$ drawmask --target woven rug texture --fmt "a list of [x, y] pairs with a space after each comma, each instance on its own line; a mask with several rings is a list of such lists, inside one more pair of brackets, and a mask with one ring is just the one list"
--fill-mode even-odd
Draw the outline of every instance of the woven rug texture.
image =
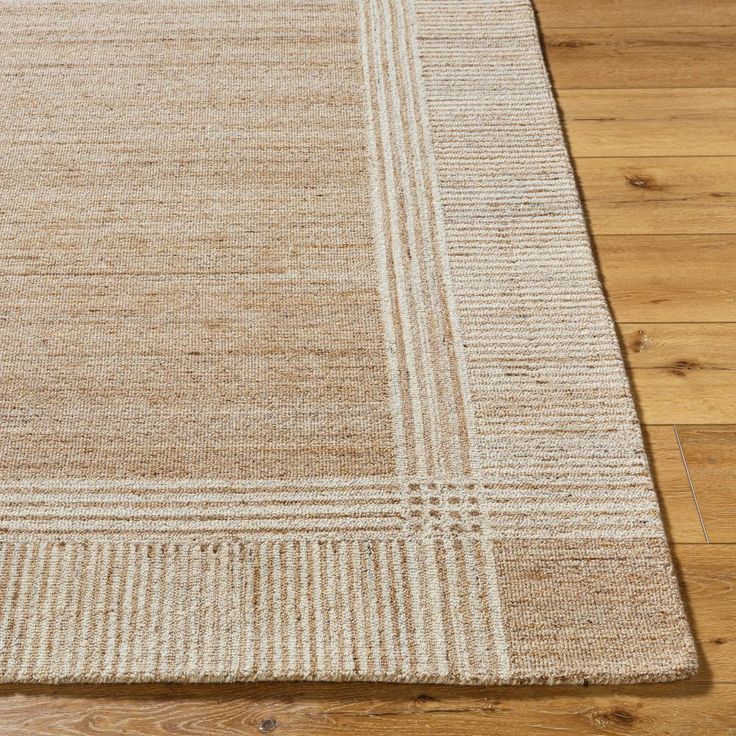
[[695, 667], [694, 648], [673, 568], [619, 346], [600, 286], [529, 0], [0, 0], [0, 354], [0, 680], [8, 682], [359, 680], [471, 683], [611, 683], [667, 680], [688, 676]]

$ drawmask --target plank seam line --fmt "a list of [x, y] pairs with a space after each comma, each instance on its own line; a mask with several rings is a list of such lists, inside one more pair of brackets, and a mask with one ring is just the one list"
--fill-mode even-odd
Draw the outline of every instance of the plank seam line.
[[699, 25], [688, 24], [684, 25], [655, 25], [649, 26], [635, 25], [613, 26], [551, 26], [544, 23], [542, 18], [541, 20], [542, 32], [545, 28], [551, 30], [615, 30], [632, 29], [650, 31], [655, 31], [659, 29], [671, 29], [712, 28], [719, 29], [736, 28], [736, 24], [731, 24], [719, 25], [715, 24]]
[[[671, 86], [638, 86], [634, 87], [622, 86], [592, 87], [587, 85], [585, 86], [555, 86], [555, 93], [563, 91], [602, 90], [662, 90], [673, 89]], [[676, 87], [675, 89], [679, 89], [684, 90], [689, 89], [693, 90], [698, 89], [733, 89], [734, 85], [731, 84], [727, 85], [712, 85], [705, 87], [698, 85], [691, 87]]]
[[[673, 233], [651, 232], [600, 232], [596, 233], [593, 229], [593, 239], [604, 237], [643, 237], [647, 236], [652, 237], [660, 236], [664, 237], [667, 236], [671, 237], [684, 236], [731, 236], [736, 235], [736, 232], [679, 232]], [[584, 191], [585, 185], [584, 181], [581, 185]], [[596, 200], [590, 199], [589, 204]]]
[[[736, 89], [736, 85], [732, 85], [727, 87], [720, 86], [714, 87], [710, 86], [696, 87], [684, 87], [674, 85], [676, 86], [662, 87], [658, 87], [654, 88], [650, 87], [627, 87], [625, 91], [638, 91], [636, 90], [650, 91], [653, 89], [664, 92], [669, 91], [684, 91], [691, 92], [695, 90], [700, 90], [705, 91], [713, 89], [717, 89], [721, 90], [728, 89]], [[589, 87], [576, 87], [575, 90], [584, 92], [589, 91], [595, 92], [601, 89], [610, 89], [612, 88]]]
[[[665, 158], [672, 159], [689, 159], [718, 158], [736, 158], [736, 154], [706, 154], [684, 155], [656, 154], [648, 155], [616, 155], [594, 156], [580, 155], [574, 156], [575, 160], [579, 160], [588, 159], [592, 160], [609, 159], [661, 159]], [[568, 123], [581, 122], [580, 120], [576, 121], [573, 117]]]
[[700, 506], [697, 497], [694, 485], [679, 434], [677, 427], [675, 424], [672, 425], [677, 443], [681, 459], [683, 463], [691, 493], [705, 539], [707, 544], [710, 544], [710, 540], [705, 526]]

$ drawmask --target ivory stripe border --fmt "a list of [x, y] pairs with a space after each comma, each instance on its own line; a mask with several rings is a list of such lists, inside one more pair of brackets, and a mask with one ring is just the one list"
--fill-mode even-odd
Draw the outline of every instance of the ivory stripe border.
[[5, 682], [42, 681], [173, 681], [324, 680], [379, 679], [388, 681], [477, 682], [498, 680], [494, 632], [478, 624], [478, 611], [488, 608], [494, 591], [492, 578], [485, 576], [471, 595], [453, 585], [439, 585], [436, 556], [447, 556], [450, 543], [455, 574], [464, 579], [472, 579], [478, 559], [487, 560], [488, 546], [472, 539], [454, 542], [406, 540], [225, 544], [33, 543], [0, 545], [0, 577], [8, 590], [0, 612], [0, 671]]

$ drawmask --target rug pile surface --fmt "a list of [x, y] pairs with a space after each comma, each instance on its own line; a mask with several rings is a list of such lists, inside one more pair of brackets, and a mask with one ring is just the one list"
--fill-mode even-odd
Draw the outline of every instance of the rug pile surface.
[[478, 683], [652, 681], [682, 677], [694, 670], [695, 658], [620, 353], [597, 275], [529, 4], [526, 0], [129, 0], [1, 1], [0, 6], [0, 190], [0, 351], [0, 680], [37, 682], [297, 680], [367, 680]]

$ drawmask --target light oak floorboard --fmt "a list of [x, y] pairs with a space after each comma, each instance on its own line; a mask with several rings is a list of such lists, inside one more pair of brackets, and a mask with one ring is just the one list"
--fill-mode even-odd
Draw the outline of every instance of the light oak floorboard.
[[674, 426], [644, 426], [643, 431], [652, 473], [656, 486], [669, 539], [674, 543], [705, 543], [706, 539], [696, 503], [682, 458]]
[[696, 27], [568, 28], [542, 28], [547, 58], [556, 89], [587, 88], [736, 87], [736, 25], [726, 26], [713, 25]]
[[[690, 682], [716, 683], [721, 682], [736, 682], [736, 545], [724, 544], [674, 544], [673, 553], [683, 587], [690, 619], [700, 652], [700, 670]], [[736, 734], [736, 709], [734, 709], [730, 726]], [[671, 721], [670, 728], [677, 722]]]
[[639, 0], [534, 0], [539, 20], [544, 28], [567, 27], [573, 26], [582, 27], [679, 26], [697, 26], [718, 24], [725, 25], [731, 24], [736, 25], [736, 4], [731, 0], [654, 0], [646, 3]]
[[736, 198], [736, 157], [622, 157], [618, 158], [576, 158], [575, 163], [593, 235], [628, 234], [706, 234], [733, 233], [736, 228], [734, 205]]
[[665, 89], [561, 90], [557, 98], [568, 135], [572, 154], [578, 157], [637, 156], [726, 155], [736, 155], [736, 88], [717, 89]]
[[711, 541], [723, 543], [736, 543], [736, 426], [679, 426], [678, 431], [703, 518]]
[[630, 323], [618, 326], [621, 342], [632, 377], [641, 416], [649, 423], [694, 424], [736, 423], [736, 324], [712, 323], [671, 324], [667, 323]]
[[736, 371], [736, 323], [626, 323], [619, 328], [627, 363], [633, 369], [647, 369], [668, 370], [677, 376], [692, 371]]
[[691, 369], [686, 367], [682, 369], [674, 368], [652, 369], [634, 369], [630, 372], [640, 416], [646, 424], [736, 424], [736, 371], [728, 371]]
[[156, 695], [140, 697], [134, 692], [117, 695], [113, 688], [97, 689], [107, 695], [90, 699], [66, 695], [38, 697], [31, 706], [24, 697], [16, 698], [0, 728], [2, 736], [120, 736], [170, 736], [175, 733], [226, 736], [272, 733], [276, 736], [320, 736], [327, 734], [354, 736], [405, 736], [409, 734], [440, 734], [447, 736], [505, 734], [537, 736], [547, 733], [582, 734], [632, 734], [640, 736], [710, 736], [729, 733], [736, 708], [736, 686], [730, 684], [711, 687], [678, 684], [643, 687], [538, 690], [531, 688], [512, 688], [461, 695], [432, 688], [406, 688], [376, 685], [357, 686], [275, 685], [265, 689], [257, 686], [188, 689], [159, 687]]
[[[351, 736], [405, 736], [409, 734], [440, 734], [447, 736], [506, 734], [537, 736], [546, 733], [584, 734], [632, 734], [640, 736], [710, 736], [730, 733], [736, 708], [736, 685], [719, 685], [712, 688], [673, 685], [644, 688], [622, 688], [605, 692], [592, 691], [582, 696], [573, 689], [562, 689], [554, 695], [540, 696], [528, 688], [491, 695], [471, 710], [432, 710], [424, 706], [425, 693], [418, 693], [419, 702], [399, 712], [377, 710], [370, 714], [355, 714], [338, 710], [325, 713], [315, 709], [309, 695], [315, 691], [308, 686], [288, 688], [294, 702], [282, 716], [281, 688], [272, 688], [272, 695], [255, 705], [233, 698], [132, 701], [121, 698], [116, 704], [95, 701], [81, 705], [86, 715], [49, 713], [50, 708], [43, 708], [22, 721], [24, 731], [6, 730], [13, 725], [0, 726], [1, 734], [85, 736], [170, 736], [174, 734], [196, 734], [226, 736], [269, 733], [282, 736], [314, 736], [328, 734]], [[381, 699], [383, 687], [367, 686], [360, 693]], [[314, 697], [319, 705], [331, 699], [329, 695]], [[343, 699], [352, 700], [349, 688], [344, 690]], [[668, 723], [676, 724], [675, 729], [665, 729]]]
[[615, 318], [620, 322], [736, 322], [736, 279], [733, 274], [736, 269], [736, 235], [673, 235], [599, 236], [595, 238], [595, 249], [604, 286]]

